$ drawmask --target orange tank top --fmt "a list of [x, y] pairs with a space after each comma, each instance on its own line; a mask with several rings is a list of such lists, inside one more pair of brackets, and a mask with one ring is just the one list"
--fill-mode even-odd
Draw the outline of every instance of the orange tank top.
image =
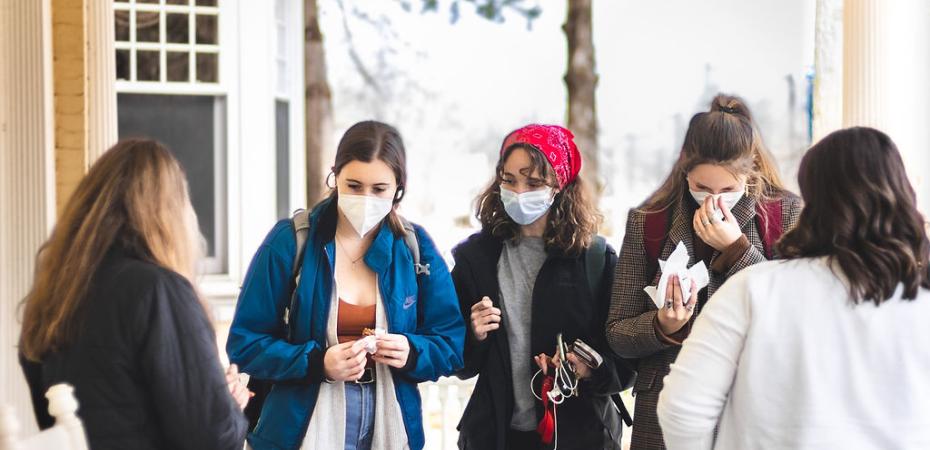
[[[365, 328], [374, 329], [376, 321], [376, 305], [364, 306], [359, 306], [348, 303], [340, 299], [337, 321], [337, 338], [339, 343], [343, 343], [351, 341], [357, 340], [363, 337], [363, 331]], [[367, 358], [366, 367], [373, 367], [373, 363], [370, 354]]]
[[376, 305], [364, 306], [359, 306], [348, 303], [340, 299], [337, 321], [337, 336], [339, 344], [359, 339], [363, 337], [363, 331], [365, 328], [374, 329], [376, 320]]

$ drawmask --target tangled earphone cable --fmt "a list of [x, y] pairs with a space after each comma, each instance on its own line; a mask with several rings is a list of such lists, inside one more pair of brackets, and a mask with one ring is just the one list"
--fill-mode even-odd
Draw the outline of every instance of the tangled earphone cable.
[[[568, 398], [578, 396], [578, 386], [579, 382], [571, 369], [570, 364], [566, 362], [556, 367], [553, 377], [553, 388], [548, 392], [544, 393], [553, 404], [554, 450], [558, 450], [558, 430], [557, 407], [561, 404]], [[530, 391], [537, 400], [543, 401], [543, 398], [535, 392], [534, 388], [535, 380], [542, 371], [540, 368], [532, 377], [530, 383]], [[563, 391], [561, 386], [567, 386], [567, 392]]]

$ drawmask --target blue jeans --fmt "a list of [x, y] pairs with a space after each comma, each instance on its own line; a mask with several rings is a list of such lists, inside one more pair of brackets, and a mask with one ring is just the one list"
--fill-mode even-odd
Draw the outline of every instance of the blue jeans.
[[371, 450], [374, 424], [375, 394], [375, 384], [357, 384], [346, 382], [345, 386], [346, 394], [346, 419], [345, 450]]

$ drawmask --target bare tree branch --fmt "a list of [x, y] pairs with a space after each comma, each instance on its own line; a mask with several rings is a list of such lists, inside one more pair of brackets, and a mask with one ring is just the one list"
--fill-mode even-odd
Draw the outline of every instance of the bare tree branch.
[[350, 26], [348, 21], [347, 14], [343, 0], [335, 0], [341, 12], [342, 22], [343, 28], [348, 40], [348, 50], [350, 59], [358, 72], [367, 86], [371, 87], [379, 96], [382, 95], [382, 87], [371, 73], [362, 60], [358, 53]]

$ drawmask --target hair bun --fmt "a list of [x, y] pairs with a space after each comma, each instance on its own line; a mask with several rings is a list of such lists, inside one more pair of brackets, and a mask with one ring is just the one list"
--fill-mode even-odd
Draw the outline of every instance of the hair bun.
[[725, 113], [736, 114], [739, 112], [734, 108], [723, 106], [724, 107], [720, 107], [720, 111]]
[[739, 97], [725, 94], [718, 94], [712, 101], [710, 107], [710, 112], [721, 112], [745, 117], [751, 120], [752, 118], [748, 108], [743, 100]]

